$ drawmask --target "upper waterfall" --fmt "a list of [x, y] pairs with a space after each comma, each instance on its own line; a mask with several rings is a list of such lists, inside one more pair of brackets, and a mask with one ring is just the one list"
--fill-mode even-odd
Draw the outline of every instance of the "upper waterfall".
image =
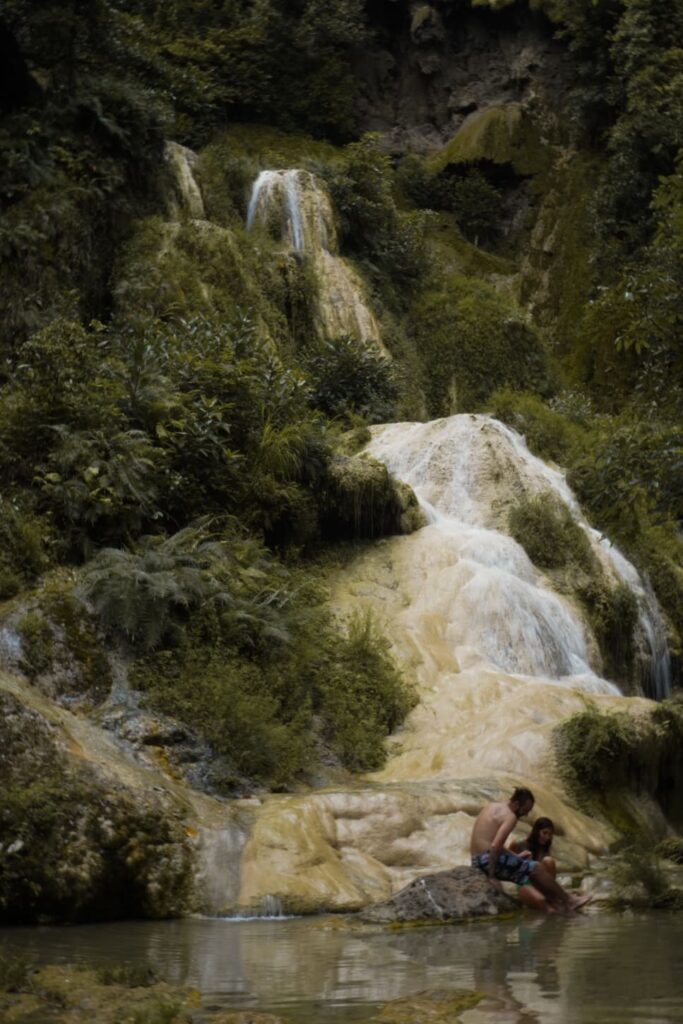
[[347, 335], [360, 340], [372, 341], [381, 346], [380, 330], [365, 296], [361, 278], [352, 266], [337, 254], [338, 246], [332, 207], [325, 188], [312, 173], [301, 169], [273, 169], [260, 172], [253, 184], [246, 219], [246, 228], [250, 231], [259, 226], [285, 245], [291, 251], [311, 258], [318, 283], [318, 313], [322, 334], [330, 338]]
[[272, 230], [295, 251], [300, 253], [321, 250], [333, 253], [336, 249], [336, 236], [332, 211], [329, 199], [312, 174], [300, 169], [263, 170], [254, 181], [247, 214], [246, 226], [249, 231], [258, 223]]

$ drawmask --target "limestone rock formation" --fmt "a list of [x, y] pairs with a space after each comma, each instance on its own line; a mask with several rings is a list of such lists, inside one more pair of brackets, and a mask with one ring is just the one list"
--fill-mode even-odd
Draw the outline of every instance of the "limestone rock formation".
[[497, 890], [479, 870], [463, 866], [429, 875], [416, 879], [389, 899], [364, 911], [361, 916], [362, 920], [371, 923], [392, 924], [396, 923], [460, 921], [480, 917], [490, 917], [513, 911], [517, 906], [510, 896]]

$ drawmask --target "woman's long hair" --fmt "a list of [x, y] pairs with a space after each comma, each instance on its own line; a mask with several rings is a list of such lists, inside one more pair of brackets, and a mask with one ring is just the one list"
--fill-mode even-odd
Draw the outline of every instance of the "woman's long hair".
[[554, 832], [554, 825], [551, 819], [544, 817], [540, 817], [534, 823], [531, 831], [527, 839], [527, 844], [533, 859], [536, 860], [549, 854], [552, 843], [553, 836], [541, 853], [540, 840], [540, 831], [549, 827]]

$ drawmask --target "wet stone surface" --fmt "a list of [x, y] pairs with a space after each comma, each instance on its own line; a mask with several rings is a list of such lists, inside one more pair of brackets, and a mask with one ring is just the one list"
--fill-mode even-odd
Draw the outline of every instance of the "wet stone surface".
[[481, 871], [467, 867], [457, 867], [452, 869], [418, 878], [388, 900], [367, 909], [359, 916], [365, 922], [389, 924], [396, 923], [457, 921], [480, 917], [491, 917], [512, 912], [519, 908], [514, 900], [496, 889]]

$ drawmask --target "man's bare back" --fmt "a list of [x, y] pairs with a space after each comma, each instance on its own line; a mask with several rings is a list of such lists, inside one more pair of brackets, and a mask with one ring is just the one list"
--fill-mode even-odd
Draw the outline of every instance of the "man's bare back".
[[487, 805], [481, 810], [474, 823], [471, 839], [470, 851], [472, 856], [486, 852], [491, 848], [497, 835], [501, 830], [504, 834], [503, 843], [514, 827], [517, 821], [517, 817], [506, 803], [496, 802]]

